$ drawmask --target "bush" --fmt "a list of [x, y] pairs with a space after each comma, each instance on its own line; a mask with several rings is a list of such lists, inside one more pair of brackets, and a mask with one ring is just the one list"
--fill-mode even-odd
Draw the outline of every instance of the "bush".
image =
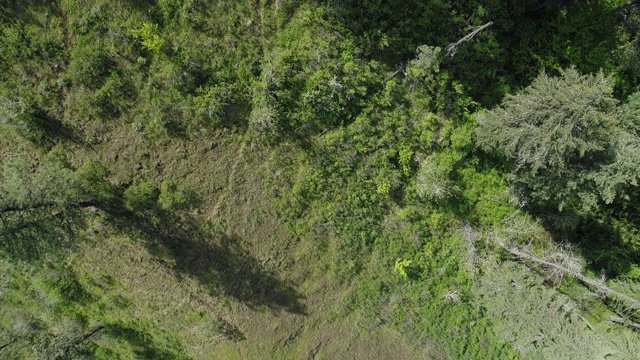
[[94, 200], [103, 204], [111, 202], [115, 197], [114, 190], [112, 186], [106, 178], [108, 174], [108, 170], [101, 164], [94, 162], [89, 162], [82, 165], [75, 173], [78, 179], [81, 190], [88, 195]]
[[95, 45], [83, 44], [74, 48], [71, 54], [71, 62], [69, 66], [70, 75], [75, 83], [81, 84], [87, 87], [94, 89], [101, 87], [111, 70], [116, 65], [110, 54], [106, 52], [101, 44]]
[[176, 182], [172, 180], [164, 180], [161, 185], [160, 193], [158, 199], [158, 203], [164, 210], [179, 209], [184, 209], [193, 207], [196, 199], [195, 193], [189, 190], [180, 188]]
[[125, 190], [124, 195], [124, 200], [127, 207], [131, 210], [145, 210], [154, 206], [158, 195], [157, 190], [150, 182], [143, 182], [131, 185]]
[[0, 124], [6, 123], [14, 126], [20, 135], [26, 139], [33, 142], [38, 143], [42, 142], [46, 136], [45, 123], [42, 115], [35, 104], [18, 99], [14, 100], [6, 98], [0, 98]]
[[91, 103], [94, 112], [99, 118], [110, 117], [117, 117], [121, 112], [125, 110], [128, 101], [135, 97], [135, 92], [129, 82], [122, 76], [113, 70], [103, 85], [98, 91], [94, 93]]
[[145, 22], [140, 29], [130, 29], [129, 32], [135, 38], [141, 41], [141, 44], [143, 48], [157, 54], [162, 48], [164, 44], [164, 40], [157, 34], [158, 30], [158, 25]]

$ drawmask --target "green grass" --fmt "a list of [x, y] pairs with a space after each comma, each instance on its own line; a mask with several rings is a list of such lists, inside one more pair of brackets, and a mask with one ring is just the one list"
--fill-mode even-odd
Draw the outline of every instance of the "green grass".
[[[503, 166], [473, 148], [476, 101], [491, 102], [530, 76], [520, 73], [514, 81], [459, 64], [496, 54], [501, 36], [486, 32], [439, 69], [418, 79], [394, 72], [397, 58], [409, 61], [422, 31], [438, 47], [466, 31], [469, 19], [479, 23], [487, 13], [476, 4], [436, 2], [419, 5], [443, 15], [405, 39], [397, 24], [385, 23], [381, 33], [371, 21], [389, 10], [389, 4], [371, 2], [367, 18], [353, 19], [359, 6], [285, 1], [236, 2], [63, 0], [58, 2], [32, 1], [0, 6], [2, 34], [0, 41], [0, 101], [7, 97], [0, 114], [0, 165], [23, 155], [34, 165], [57, 159], [97, 198], [101, 205], [78, 210], [84, 223], [69, 223], [70, 245], [29, 262], [0, 257], [0, 347], [0, 357], [21, 358], [335, 359], [571, 357], [572, 338], [577, 340], [585, 357], [613, 354], [622, 358], [633, 356], [638, 342], [631, 330], [607, 323], [606, 316], [616, 311], [574, 281], [555, 289], [543, 285], [544, 276], [512, 263], [488, 239], [496, 233], [541, 253], [557, 240], [535, 216], [520, 209], [503, 175]], [[579, 52], [557, 54], [552, 50], [573, 32], [561, 25], [562, 34], [553, 44], [531, 50], [552, 67], [581, 57]], [[616, 42], [608, 35], [600, 46], [585, 52], [587, 69], [600, 64], [611, 71], [616, 65], [600, 56]], [[625, 291], [634, 292], [637, 265], [629, 258], [624, 280], [616, 279]], [[620, 222], [620, 242], [634, 244], [633, 215]], [[4, 126], [7, 109], [19, 103], [27, 111], [15, 123]], [[599, 1], [580, 6], [576, 23], [590, 19], [589, 6], [604, 11]], [[514, 15], [487, 8], [505, 19], [495, 31], [503, 36]], [[442, 195], [424, 191], [432, 182], [447, 188]], [[575, 314], [583, 314], [598, 330], [594, 335]], [[469, 91], [488, 90], [483, 98], [471, 99]], [[596, 41], [589, 36], [580, 46]]]

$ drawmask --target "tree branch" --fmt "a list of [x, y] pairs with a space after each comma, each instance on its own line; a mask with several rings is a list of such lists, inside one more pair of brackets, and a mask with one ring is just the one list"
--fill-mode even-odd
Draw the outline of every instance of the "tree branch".
[[98, 325], [88, 333], [86, 334], [75, 342], [74, 345], [78, 345], [85, 341], [94, 336], [99, 332], [105, 328], [105, 326], [103, 325]]
[[640, 308], [640, 301], [637, 300], [610, 288], [605, 285], [576, 272], [570, 270], [557, 264], [544, 260], [523, 252], [514, 247], [508, 247], [505, 245], [500, 245], [504, 250], [521, 259], [527, 260], [562, 273], [567, 274], [588, 285], [592, 286], [608, 296], [614, 295], [616, 297], [622, 299], [635, 306]]
[[[41, 209], [55, 206], [57, 203], [49, 201], [50, 202], [45, 202], [26, 205], [20, 206], [6, 206], [0, 209], [0, 213], [4, 214], [12, 212], [20, 212], [30, 210]], [[101, 205], [97, 201], [93, 200], [89, 200], [85, 201], [81, 201], [76, 203], [69, 204], [69, 207], [78, 208], [84, 208]]]
[[105, 326], [101, 324], [99, 325], [98, 325], [94, 328], [88, 333], [79, 338], [72, 343], [65, 346], [55, 355], [55, 359], [61, 358], [62, 355], [70, 349], [79, 345], [85, 341], [96, 335], [99, 332], [105, 328]]
[[596, 330], [594, 326], [583, 316], [575, 311], [574, 310], [574, 315], [575, 315], [587, 325], [591, 330], [591, 331], [595, 332]]
[[16, 340], [17, 339], [12, 339], [12, 340], [5, 344], [0, 346], [0, 350], [2, 350], [14, 343]]
[[493, 24], [491, 21], [487, 23], [478, 27], [470, 33], [456, 42], [450, 44], [445, 48], [447, 56], [453, 57], [456, 53], [460, 45], [465, 42], [469, 41], [479, 33]]
[[607, 316], [608, 320], [618, 324], [625, 325], [626, 325], [633, 329], [633, 330], [640, 331], [640, 324], [632, 322], [628, 320], [619, 317], [611, 316]]

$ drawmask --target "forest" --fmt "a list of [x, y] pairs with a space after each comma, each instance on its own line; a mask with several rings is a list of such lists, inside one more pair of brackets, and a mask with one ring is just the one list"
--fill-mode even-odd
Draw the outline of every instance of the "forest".
[[234, 0], [0, 0], [0, 359], [637, 359], [640, 351], [640, 3], [636, 0]]

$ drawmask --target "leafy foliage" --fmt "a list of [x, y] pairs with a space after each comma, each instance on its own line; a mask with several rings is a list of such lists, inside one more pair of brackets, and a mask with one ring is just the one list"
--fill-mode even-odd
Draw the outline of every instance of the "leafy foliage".
[[162, 182], [158, 199], [158, 203], [164, 210], [177, 209], [182, 209], [192, 207], [195, 205], [195, 195], [192, 191], [185, 189], [181, 189], [175, 181], [167, 179]]
[[158, 25], [145, 22], [139, 29], [130, 29], [129, 31], [135, 38], [140, 39], [143, 47], [153, 53], [158, 53], [161, 49], [164, 44], [164, 40], [157, 34], [158, 30]]
[[[488, 270], [488, 276], [484, 278], [478, 289], [479, 298], [490, 298], [490, 301], [481, 301], [487, 305], [487, 312], [496, 315], [495, 319], [500, 319], [495, 328], [503, 340], [514, 344], [519, 356], [526, 358], [562, 358], [573, 357], [600, 358], [614, 355], [623, 358], [632, 358], [636, 346], [621, 339], [612, 340], [600, 335], [600, 331], [584, 331], [589, 321], [580, 315], [580, 310], [571, 298], [545, 287], [525, 269], [516, 264], [508, 262], [499, 267]], [[545, 322], [539, 322], [529, 318], [533, 315], [544, 314]], [[607, 329], [610, 324], [602, 327]], [[552, 346], [546, 343], [553, 342]]]
[[40, 144], [44, 139], [46, 134], [46, 128], [45, 124], [46, 120], [33, 104], [26, 103], [20, 99], [15, 100], [3, 98], [0, 103], [0, 118], [4, 124], [13, 125], [22, 136], [27, 139]]

